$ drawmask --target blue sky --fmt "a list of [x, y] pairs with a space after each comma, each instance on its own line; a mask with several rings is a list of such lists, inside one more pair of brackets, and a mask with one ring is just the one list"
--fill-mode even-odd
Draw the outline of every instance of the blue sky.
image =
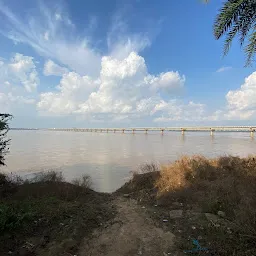
[[130, 0], [40, 1], [24, 0], [20, 1], [10, 0], [0, 0], [0, 111], [14, 114], [13, 127], [90, 127], [147, 126], [206, 125], [235, 124], [248, 125], [255, 124], [256, 114], [256, 74], [254, 70], [255, 64], [248, 68], [244, 67], [245, 57], [237, 41], [234, 42], [228, 55], [222, 58], [223, 40], [216, 41], [212, 33], [214, 19], [223, 1], [217, 0], [206, 5], [197, 0], [192, 1], [182, 0], [176, 1]]

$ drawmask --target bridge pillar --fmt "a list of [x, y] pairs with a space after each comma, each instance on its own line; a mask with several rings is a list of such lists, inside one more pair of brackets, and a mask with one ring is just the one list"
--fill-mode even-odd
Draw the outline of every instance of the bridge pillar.
[[253, 137], [254, 137], [254, 135], [255, 129], [250, 128], [251, 132], [250, 130], [250, 136]]

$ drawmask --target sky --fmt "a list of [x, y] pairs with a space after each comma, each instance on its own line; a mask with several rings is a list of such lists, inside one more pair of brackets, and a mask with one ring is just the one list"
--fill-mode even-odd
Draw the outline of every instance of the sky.
[[157, 1], [153, 0], [59, 0], [19, 0], [0, 0], [0, 112], [11, 113], [14, 117], [11, 123], [11, 127], [31, 127], [35, 128], [58, 127], [133, 127], [152, 126], [156, 127], [210, 125], [256, 125], [256, 80], [255, 63], [245, 68], [245, 58], [244, 53], [237, 40], [234, 41], [228, 55], [223, 58], [223, 40], [216, 41], [213, 35], [213, 22], [223, 2], [223, 0], [215, 0], [206, 5], [198, 0], [181, 0], [177, 1], [161, 0]]

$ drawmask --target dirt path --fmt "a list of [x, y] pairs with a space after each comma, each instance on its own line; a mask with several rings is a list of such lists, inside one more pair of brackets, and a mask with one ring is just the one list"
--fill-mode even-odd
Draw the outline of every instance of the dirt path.
[[150, 256], [163, 255], [170, 255], [174, 241], [174, 234], [165, 231], [155, 226], [152, 219], [147, 215], [145, 211], [135, 200], [119, 197], [113, 201], [117, 208], [117, 214], [114, 220], [103, 228], [104, 229], [96, 230], [93, 234], [92, 239], [84, 241], [82, 246], [78, 255], [85, 256], [122, 256], [145, 255]]

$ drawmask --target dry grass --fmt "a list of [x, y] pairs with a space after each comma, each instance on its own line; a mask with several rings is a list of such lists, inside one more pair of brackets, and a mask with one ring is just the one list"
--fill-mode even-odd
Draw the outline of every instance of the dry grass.
[[204, 212], [209, 212], [215, 214], [219, 211], [224, 211], [226, 214], [226, 219], [233, 229], [232, 235], [224, 233], [219, 230], [213, 230], [206, 226], [206, 231], [208, 237], [218, 252], [216, 255], [255, 255], [256, 251], [256, 158], [252, 156], [245, 158], [226, 156], [213, 159], [208, 159], [201, 156], [193, 156], [191, 157], [185, 156], [171, 164], [161, 167], [159, 179], [155, 180], [155, 185], [158, 191], [158, 197], [162, 204], [168, 206], [174, 201], [182, 201], [185, 205], [189, 204]]
[[[159, 168], [153, 165], [146, 165], [133, 175], [132, 179], [117, 191], [123, 193], [128, 193], [142, 203], [157, 204], [159, 212], [159, 218], [167, 214], [169, 209], [173, 209], [173, 202], [183, 203], [183, 209], [188, 211], [201, 212], [203, 218], [198, 221], [201, 223], [194, 223], [194, 225], [204, 227], [204, 233], [205, 243], [211, 243], [210, 247], [215, 250], [213, 255], [256, 255], [256, 158], [252, 156], [244, 158], [229, 156], [225, 156], [213, 159], [208, 159], [202, 156], [197, 155], [193, 156], [183, 156], [178, 160], [170, 164], [164, 165]], [[203, 213], [209, 212], [217, 215], [218, 211], [223, 211], [226, 215], [225, 220], [228, 226], [231, 227], [232, 233], [228, 232], [225, 225], [218, 228], [213, 227], [209, 222], [205, 220]], [[184, 230], [181, 248], [187, 249], [190, 244], [187, 244], [189, 235], [193, 236], [198, 235], [199, 231], [195, 230], [193, 235], [191, 232], [191, 223], [187, 218], [180, 220], [180, 228]]]

